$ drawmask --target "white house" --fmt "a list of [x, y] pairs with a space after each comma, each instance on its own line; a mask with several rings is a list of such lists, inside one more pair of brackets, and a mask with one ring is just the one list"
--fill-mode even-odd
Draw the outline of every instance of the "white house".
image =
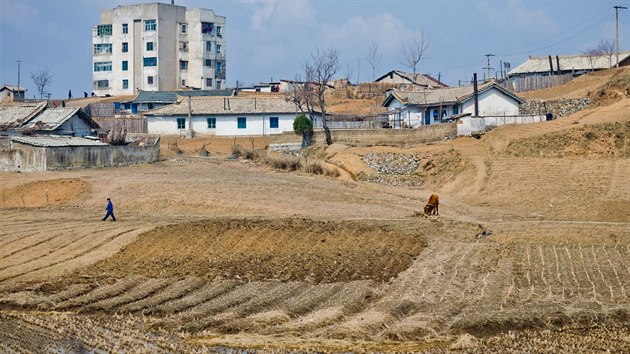
[[[295, 104], [280, 97], [180, 97], [177, 103], [143, 113], [147, 121], [148, 133], [153, 134], [188, 134], [192, 131], [192, 135], [243, 136], [261, 136], [293, 131], [293, 122], [296, 116], [301, 113]], [[321, 115], [316, 115], [314, 125], [321, 125]], [[189, 108], [191, 115], [189, 119]]]
[[443, 88], [449, 86], [427, 74], [413, 73], [409, 73], [397, 70], [393, 70], [378, 78], [373, 82], [378, 83], [390, 84], [400, 88], [417, 87], [436, 88]]
[[[388, 110], [389, 123], [394, 127], [413, 127], [451, 121], [454, 116], [464, 114], [474, 114], [474, 89], [472, 85], [468, 86], [452, 87], [437, 89], [427, 89], [415, 91], [390, 90], [383, 104]], [[478, 85], [479, 116], [514, 116], [519, 114], [519, 107], [524, 101], [518, 96], [494, 82]]]

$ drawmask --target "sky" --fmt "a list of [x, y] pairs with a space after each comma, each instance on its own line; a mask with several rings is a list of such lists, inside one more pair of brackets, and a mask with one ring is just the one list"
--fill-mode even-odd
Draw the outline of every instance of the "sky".
[[[227, 86], [234, 87], [238, 79], [240, 86], [275, 80], [295, 78], [311, 54], [318, 50], [337, 49], [341, 55], [337, 78], [349, 78], [352, 83], [370, 81], [392, 70], [412, 71], [401, 60], [401, 46], [422, 32], [430, 44], [416, 71], [429, 74], [450, 85], [457, 85], [462, 81], [469, 81], [475, 71], [483, 78], [487, 64], [485, 54], [493, 54], [489, 65], [498, 71], [502, 62], [509, 62], [514, 69], [531, 55], [561, 55], [578, 54], [596, 46], [602, 41], [615, 41], [615, 5], [630, 7], [630, 0], [609, 1], [605, 0], [365, 0], [175, 0], [175, 4], [195, 8], [209, 8], [226, 19]], [[171, 1], [40, 0], [0, 0], [0, 85], [18, 83], [18, 60], [20, 60], [20, 84], [27, 89], [27, 98], [33, 98], [37, 90], [29, 74], [43, 68], [52, 74], [52, 83], [47, 90], [55, 98], [65, 98], [71, 89], [75, 97], [84, 91], [91, 92], [92, 76], [92, 28], [98, 24], [100, 10], [126, 4]], [[630, 9], [619, 11], [620, 50], [630, 49]], [[367, 48], [374, 42], [378, 43], [378, 52], [382, 58], [374, 74], [366, 59]]]

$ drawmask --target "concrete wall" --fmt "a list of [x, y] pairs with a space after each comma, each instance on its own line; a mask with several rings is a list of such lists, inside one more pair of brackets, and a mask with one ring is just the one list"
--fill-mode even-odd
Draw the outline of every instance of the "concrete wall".
[[[457, 128], [455, 123], [446, 123], [419, 127], [416, 129], [332, 129], [331, 132], [333, 142], [338, 143], [357, 146], [370, 146], [377, 145], [400, 146], [408, 146], [431, 142], [440, 141], [447, 137], [454, 137], [457, 133]], [[285, 134], [272, 136], [272, 144], [289, 144], [301, 142], [302, 137], [291, 133], [283, 133]], [[325, 143], [325, 136], [323, 130], [315, 130], [313, 138], [313, 143]]]
[[13, 150], [0, 150], [0, 170], [28, 172], [93, 167], [108, 167], [140, 163], [150, 163], [159, 160], [159, 140], [153, 145], [100, 146], [82, 147], [35, 147], [13, 141]]
[[524, 116], [497, 116], [475, 117], [465, 117], [458, 120], [457, 127], [457, 135], [462, 136], [469, 136], [473, 134], [478, 134], [483, 133], [487, 130], [499, 126], [509, 124], [530, 124], [545, 121], [545, 115], [531, 115], [527, 116], [523, 115]]
[[[500, 116], [519, 115], [519, 102], [511, 97], [504, 94], [497, 89], [493, 88], [479, 94], [479, 116]], [[469, 113], [474, 114], [474, 99], [467, 99], [463, 104], [463, 111], [459, 113]]]

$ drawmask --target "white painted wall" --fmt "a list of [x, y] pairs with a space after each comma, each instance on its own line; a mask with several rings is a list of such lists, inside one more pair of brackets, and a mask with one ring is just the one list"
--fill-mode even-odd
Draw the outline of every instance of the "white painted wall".
[[[503, 92], [495, 88], [492, 88], [479, 95], [479, 116], [506, 115], [518, 115], [519, 104], [520, 103], [513, 98], [504, 94]], [[474, 99], [471, 98], [463, 103], [463, 113], [469, 113], [474, 114]]]
[[546, 121], [546, 117], [543, 115], [532, 115], [528, 116], [503, 116], [469, 117], [464, 117], [458, 120], [457, 127], [458, 135], [470, 136], [474, 133], [483, 133], [488, 129], [503, 125], [512, 124], [529, 124], [542, 122]]
[[[228, 115], [214, 116], [210, 115], [196, 116], [192, 117], [194, 135], [239, 136], [258, 136], [276, 134], [293, 131], [293, 124], [296, 114], [292, 114], [254, 115]], [[187, 116], [144, 116], [147, 120], [148, 134], [157, 134], [170, 135], [185, 134], [188, 127], [188, 120]], [[186, 129], [180, 131], [177, 128], [177, 118], [186, 118]], [[246, 117], [246, 129], [239, 129], [237, 123], [237, 117]], [[279, 117], [279, 128], [270, 128], [270, 117]], [[216, 118], [216, 129], [208, 129], [207, 118]]]

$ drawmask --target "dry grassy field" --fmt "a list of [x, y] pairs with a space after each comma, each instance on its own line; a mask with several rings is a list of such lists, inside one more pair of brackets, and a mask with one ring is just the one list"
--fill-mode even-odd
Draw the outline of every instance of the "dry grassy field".
[[[316, 149], [314, 156], [343, 168], [339, 178], [276, 171], [263, 164], [224, 158], [228, 143], [217, 140], [207, 146], [211, 157], [196, 157], [191, 143], [181, 142], [185, 155], [174, 154], [163, 141], [164, 159], [158, 163], [125, 167], [23, 174], [0, 173], [0, 352], [218, 352], [228, 348], [269, 351], [562, 352], [630, 351], [630, 129], [630, 99], [626, 98], [555, 121], [497, 128], [478, 140], [470, 138], [411, 148], [334, 146]], [[376, 174], [362, 159], [369, 152], [423, 156], [440, 164], [428, 172], [418, 170], [416, 187], [361, 182], [354, 176]], [[416, 216], [431, 193], [440, 193], [440, 216], [429, 219]], [[101, 222], [107, 196], [113, 199], [118, 222]], [[483, 227], [489, 236], [477, 237]]]

